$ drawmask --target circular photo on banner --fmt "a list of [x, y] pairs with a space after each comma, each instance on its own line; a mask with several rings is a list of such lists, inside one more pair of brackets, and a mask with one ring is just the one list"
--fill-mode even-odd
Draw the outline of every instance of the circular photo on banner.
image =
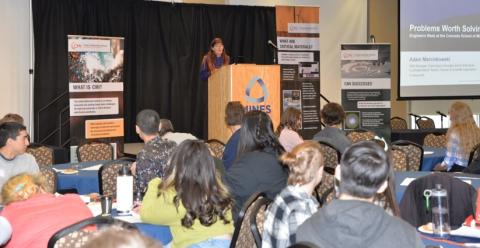
[[344, 130], [345, 129], [356, 129], [360, 128], [361, 119], [359, 111], [346, 111], [345, 126]]

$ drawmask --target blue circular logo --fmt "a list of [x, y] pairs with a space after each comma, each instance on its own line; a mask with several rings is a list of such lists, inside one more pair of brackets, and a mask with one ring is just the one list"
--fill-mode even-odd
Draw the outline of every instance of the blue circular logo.
[[[260, 103], [265, 101], [268, 99], [269, 93], [267, 88], [264, 82], [260, 77], [256, 76], [254, 76], [249, 82], [247, 86], [246, 91], [245, 100], [249, 102], [256, 103]], [[257, 83], [261, 86], [263, 94], [264, 95], [258, 98], [254, 98], [250, 96], [251, 92], [251, 90], [255, 84], [256, 83]]]

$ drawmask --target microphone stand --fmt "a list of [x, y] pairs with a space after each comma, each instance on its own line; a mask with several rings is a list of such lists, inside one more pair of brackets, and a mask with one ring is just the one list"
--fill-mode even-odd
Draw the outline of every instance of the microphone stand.
[[273, 64], [277, 64], [277, 49], [273, 48], [272, 47], [273, 51]]

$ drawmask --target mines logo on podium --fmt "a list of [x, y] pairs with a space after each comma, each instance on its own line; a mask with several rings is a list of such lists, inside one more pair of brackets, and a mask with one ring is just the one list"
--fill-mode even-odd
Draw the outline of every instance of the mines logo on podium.
[[[257, 110], [263, 111], [267, 113], [271, 113], [271, 105], [267, 104], [265, 104], [269, 96], [269, 92], [265, 83], [259, 76], [253, 76], [249, 81], [249, 82], [246, 88], [245, 93], [244, 99], [249, 103], [256, 104], [254, 105], [249, 105], [245, 106], [246, 110], [246, 111]], [[262, 92], [262, 96], [261, 96], [257, 98], [251, 96], [252, 89], [255, 85], [257, 83], [261, 88]]]

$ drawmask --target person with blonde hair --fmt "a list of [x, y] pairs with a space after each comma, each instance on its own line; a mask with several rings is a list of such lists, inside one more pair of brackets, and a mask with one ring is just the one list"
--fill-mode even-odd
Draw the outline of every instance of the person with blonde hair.
[[318, 203], [312, 194], [316, 186], [320, 183], [323, 173], [323, 159], [320, 146], [317, 142], [311, 141], [305, 141], [305, 142], [293, 148], [291, 152], [284, 153], [280, 158], [283, 163], [289, 167], [288, 186], [278, 194], [271, 205], [267, 209], [262, 238], [262, 247], [288, 247], [296, 242], [296, 230], [303, 222], [317, 211], [318, 207]]
[[93, 234], [95, 236], [87, 242], [82, 248], [162, 248], [162, 245], [156, 241], [143, 235], [135, 230], [130, 230], [124, 229], [114, 226], [107, 228]]
[[280, 144], [284, 147], [285, 151], [289, 152], [297, 145], [302, 143], [303, 139], [298, 132], [301, 128], [302, 116], [302, 112], [298, 109], [292, 107], [288, 107], [283, 113], [281, 117], [281, 121], [278, 127], [277, 126], [276, 134], [279, 138]]
[[449, 113], [451, 123], [446, 135], [447, 137], [447, 150], [446, 155], [442, 163], [438, 164], [435, 168], [435, 170], [446, 170], [452, 172], [463, 171], [468, 165], [469, 154], [471, 150], [476, 144], [480, 143], [480, 130], [474, 121], [472, 112], [469, 106], [463, 102], [457, 101], [450, 106]]
[[33, 175], [22, 173], [11, 178], [3, 185], [2, 192], [3, 204], [6, 204], [0, 215], [4, 217], [10, 222], [12, 229], [12, 235], [11, 239], [6, 245], [7, 248], [12, 247], [47, 247], [48, 241], [53, 234], [65, 227], [84, 219], [92, 217], [92, 213], [78, 195], [70, 194], [57, 196], [45, 192], [42, 179]]

